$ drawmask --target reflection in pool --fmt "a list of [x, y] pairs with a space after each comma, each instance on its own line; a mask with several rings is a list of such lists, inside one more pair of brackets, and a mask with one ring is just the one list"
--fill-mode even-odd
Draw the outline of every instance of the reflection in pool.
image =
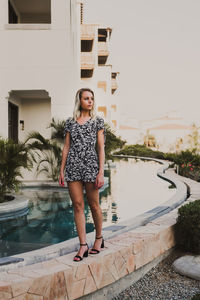
[[[40, 189], [38, 188], [24, 188], [21, 193], [30, 199], [28, 215], [15, 219], [0, 222], [0, 257], [17, 254], [37, 249], [67, 240], [77, 236], [74, 219], [72, 203], [67, 189], [55, 188]], [[115, 159], [116, 167], [105, 171], [105, 176], [108, 177], [109, 185], [100, 194], [100, 203], [103, 214], [103, 227], [118, 223], [118, 222], [132, 218], [161, 204], [173, 196], [177, 189], [169, 189], [170, 183], [157, 177], [156, 172], [161, 165], [156, 162], [131, 159]], [[94, 228], [91, 211], [87, 203], [86, 195], [84, 193], [86, 224], [86, 228], [87, 234], [95, 229]]]

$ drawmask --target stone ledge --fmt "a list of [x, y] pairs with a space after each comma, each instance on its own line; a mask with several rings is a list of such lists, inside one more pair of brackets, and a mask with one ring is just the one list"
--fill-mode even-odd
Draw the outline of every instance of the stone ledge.
[[105, 241], [105, 248], [97, 255], [90, 255], [81, 262], [74, 262], [73, 258], [76, 252], [60, 256], [44, 262], [39, 262], [34, 264], [0, 272], [0, 299], [75, 299], [86, 296], [90, 297], [94, 294], [114, 284], [119, 280], [128, 278], [128, 276], [144, 268], [151, 262], [157, 259], [168, 251], [175, 245], [174, 234], [174, 226], [176, 222], [177, 214], [177, 208], [167, 214], [150, 221], [148, 224], [138, 227], [111, 237]]
[[73, 258], [76, 252], [61, 256], [51, 260], [30, 265], [0, 273], [0, 299], [67, 299], [72, 300], [87, 295], [107, 286], [126, 276], [142, 267], [161, 255], [166, 251], [174, 246], [174, 233], [173, 229], [175, 222], [175, 214], [173, 211], [168, 217], [163, 216], [145, 226], [141, 226], [132, 230], [105, 241], [105, 246], [99, 255], [90, 255], [81, 262], [74, 262]]

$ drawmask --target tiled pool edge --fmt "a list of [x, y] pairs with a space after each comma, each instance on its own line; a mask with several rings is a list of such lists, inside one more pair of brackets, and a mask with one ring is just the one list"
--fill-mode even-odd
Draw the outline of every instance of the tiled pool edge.
[[106, 248], [97, 256], [90, 255], [81, 262], [77, 263], [72, 261], [75, 252], [58, 257], [51, 260], [30, 265], [0, 273], [0, 299], [75, 299], [80, 297], [86, 295], [88, 299], [92, 299], [92, 294], [95, 298], [100, 294], [105, 293], [106, 289], [112, 289], [112, 284], [116, 283], [120, 280], [125, 280], [135, 271], [139, 272], [157, 260], [174, 246], [174, 234], [173, 230], [177, 215], [177, 209], [149, 222], [147, 225], [138, 227], [125, 232], [116, 231], [114, 235], [105, 241]]

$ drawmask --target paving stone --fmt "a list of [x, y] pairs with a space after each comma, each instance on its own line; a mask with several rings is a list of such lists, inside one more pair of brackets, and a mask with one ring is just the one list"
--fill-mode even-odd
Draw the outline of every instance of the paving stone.
[[18, 279], [14, 281], [11, 282], [11, 284], [13, 296], [14, 297], [18, 296], [22, 294], [25, 294], [28, 290], [32, 282], [32, 281], [33, 280], [24, 278], [22, 279]]
[[97, 287], [94, 280], [92, 275], [88, 267], [87, 274], [85, 285], [84, 292], [83, 294], [85, 295], [93, 292], [97, 290]]
[[50, 299], [59, 299], [63, 298], [67, 296], [67, 292], [66, 285], [65, 277], [63, 272], [59, 272], [55, 274], [54, 274], [51, 279], [50, 292], [49, 300]]
[[0, 292], [10, 293], [11, 295], [12, 291], [11, 287], [10, 282], [2, 281], [0, 281]]
[[103, 263], [98, 261], [93, 261], [95, 262], [92, 262], [89, 266], [90, 271], [94, 279], [95, 283], [98, 289], [99, 287], [100, 289], [100, 286], [103, 274]]
[[28, 291], [28, 293], [37, 295], [47, 297], [48, 299], [50, 292], [50, 287], [52, 275], [46, 275], [35, 279], [33, 279], [32, 283]]
[[87, 264], [83, 264], [79, 266], [78, 265], [75, 276], [76, 280], [86, 279], [86, 277], [88, 273], [88, 266]]
[[116, 254], [115, 259], [115, 264], [118, 274], [119, 278], [120, 278], [128, 274], [128, 271], [126, 267], [126, 262], [120, 252], [119, 250]]
[[0, 291], [0, 299], [3, 300], [11, 299], [12, 295], [13, 294], [5, 291]]
[[24, 299], [29, 300], [43, 300], [44, 299], [43, 296], [33, 294], [27, 293], [26, 296], [26, 298]]
[[26, 300], [27, 299], [26, 295], [28, 294], [23, 294], [21, 295], [20, 295], [16, 297], [12, 298], [12, 300]]

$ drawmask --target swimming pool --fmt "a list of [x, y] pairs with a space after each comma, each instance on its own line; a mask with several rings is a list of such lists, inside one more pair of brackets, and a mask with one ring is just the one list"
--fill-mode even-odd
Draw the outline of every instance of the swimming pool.
[[[2, 257], [21, 253], [41, 248], [67, 240], [77, 236], [74, 219], [72, 203], [67, 188], [63, 189], [59, 188], [28, 188], [22, 189], [21, 193], [30, 199], [28, 215], [14, 219], [0, 222], [0, 256]], [[157, 177], [156, 173], [161, 164], [154, 161], [145, 161], [138, 159], [127, 158], [115, 159], [116, 167], [105, 171], [105, 176], [108, 183], [100, 194], [100, 203], [103, 214], [103, 228], [113, 224], [117, 224], [118, 222], [132, 218], [161, 204], [170, 198], [175, 194], [176, 190], [169, 188], [169, 183]], [[86, 222], [86, 229], [87, 233], [94, 231], [94, 227], [91, 213], [87, 203], [86, 195], [84, 195]]]

